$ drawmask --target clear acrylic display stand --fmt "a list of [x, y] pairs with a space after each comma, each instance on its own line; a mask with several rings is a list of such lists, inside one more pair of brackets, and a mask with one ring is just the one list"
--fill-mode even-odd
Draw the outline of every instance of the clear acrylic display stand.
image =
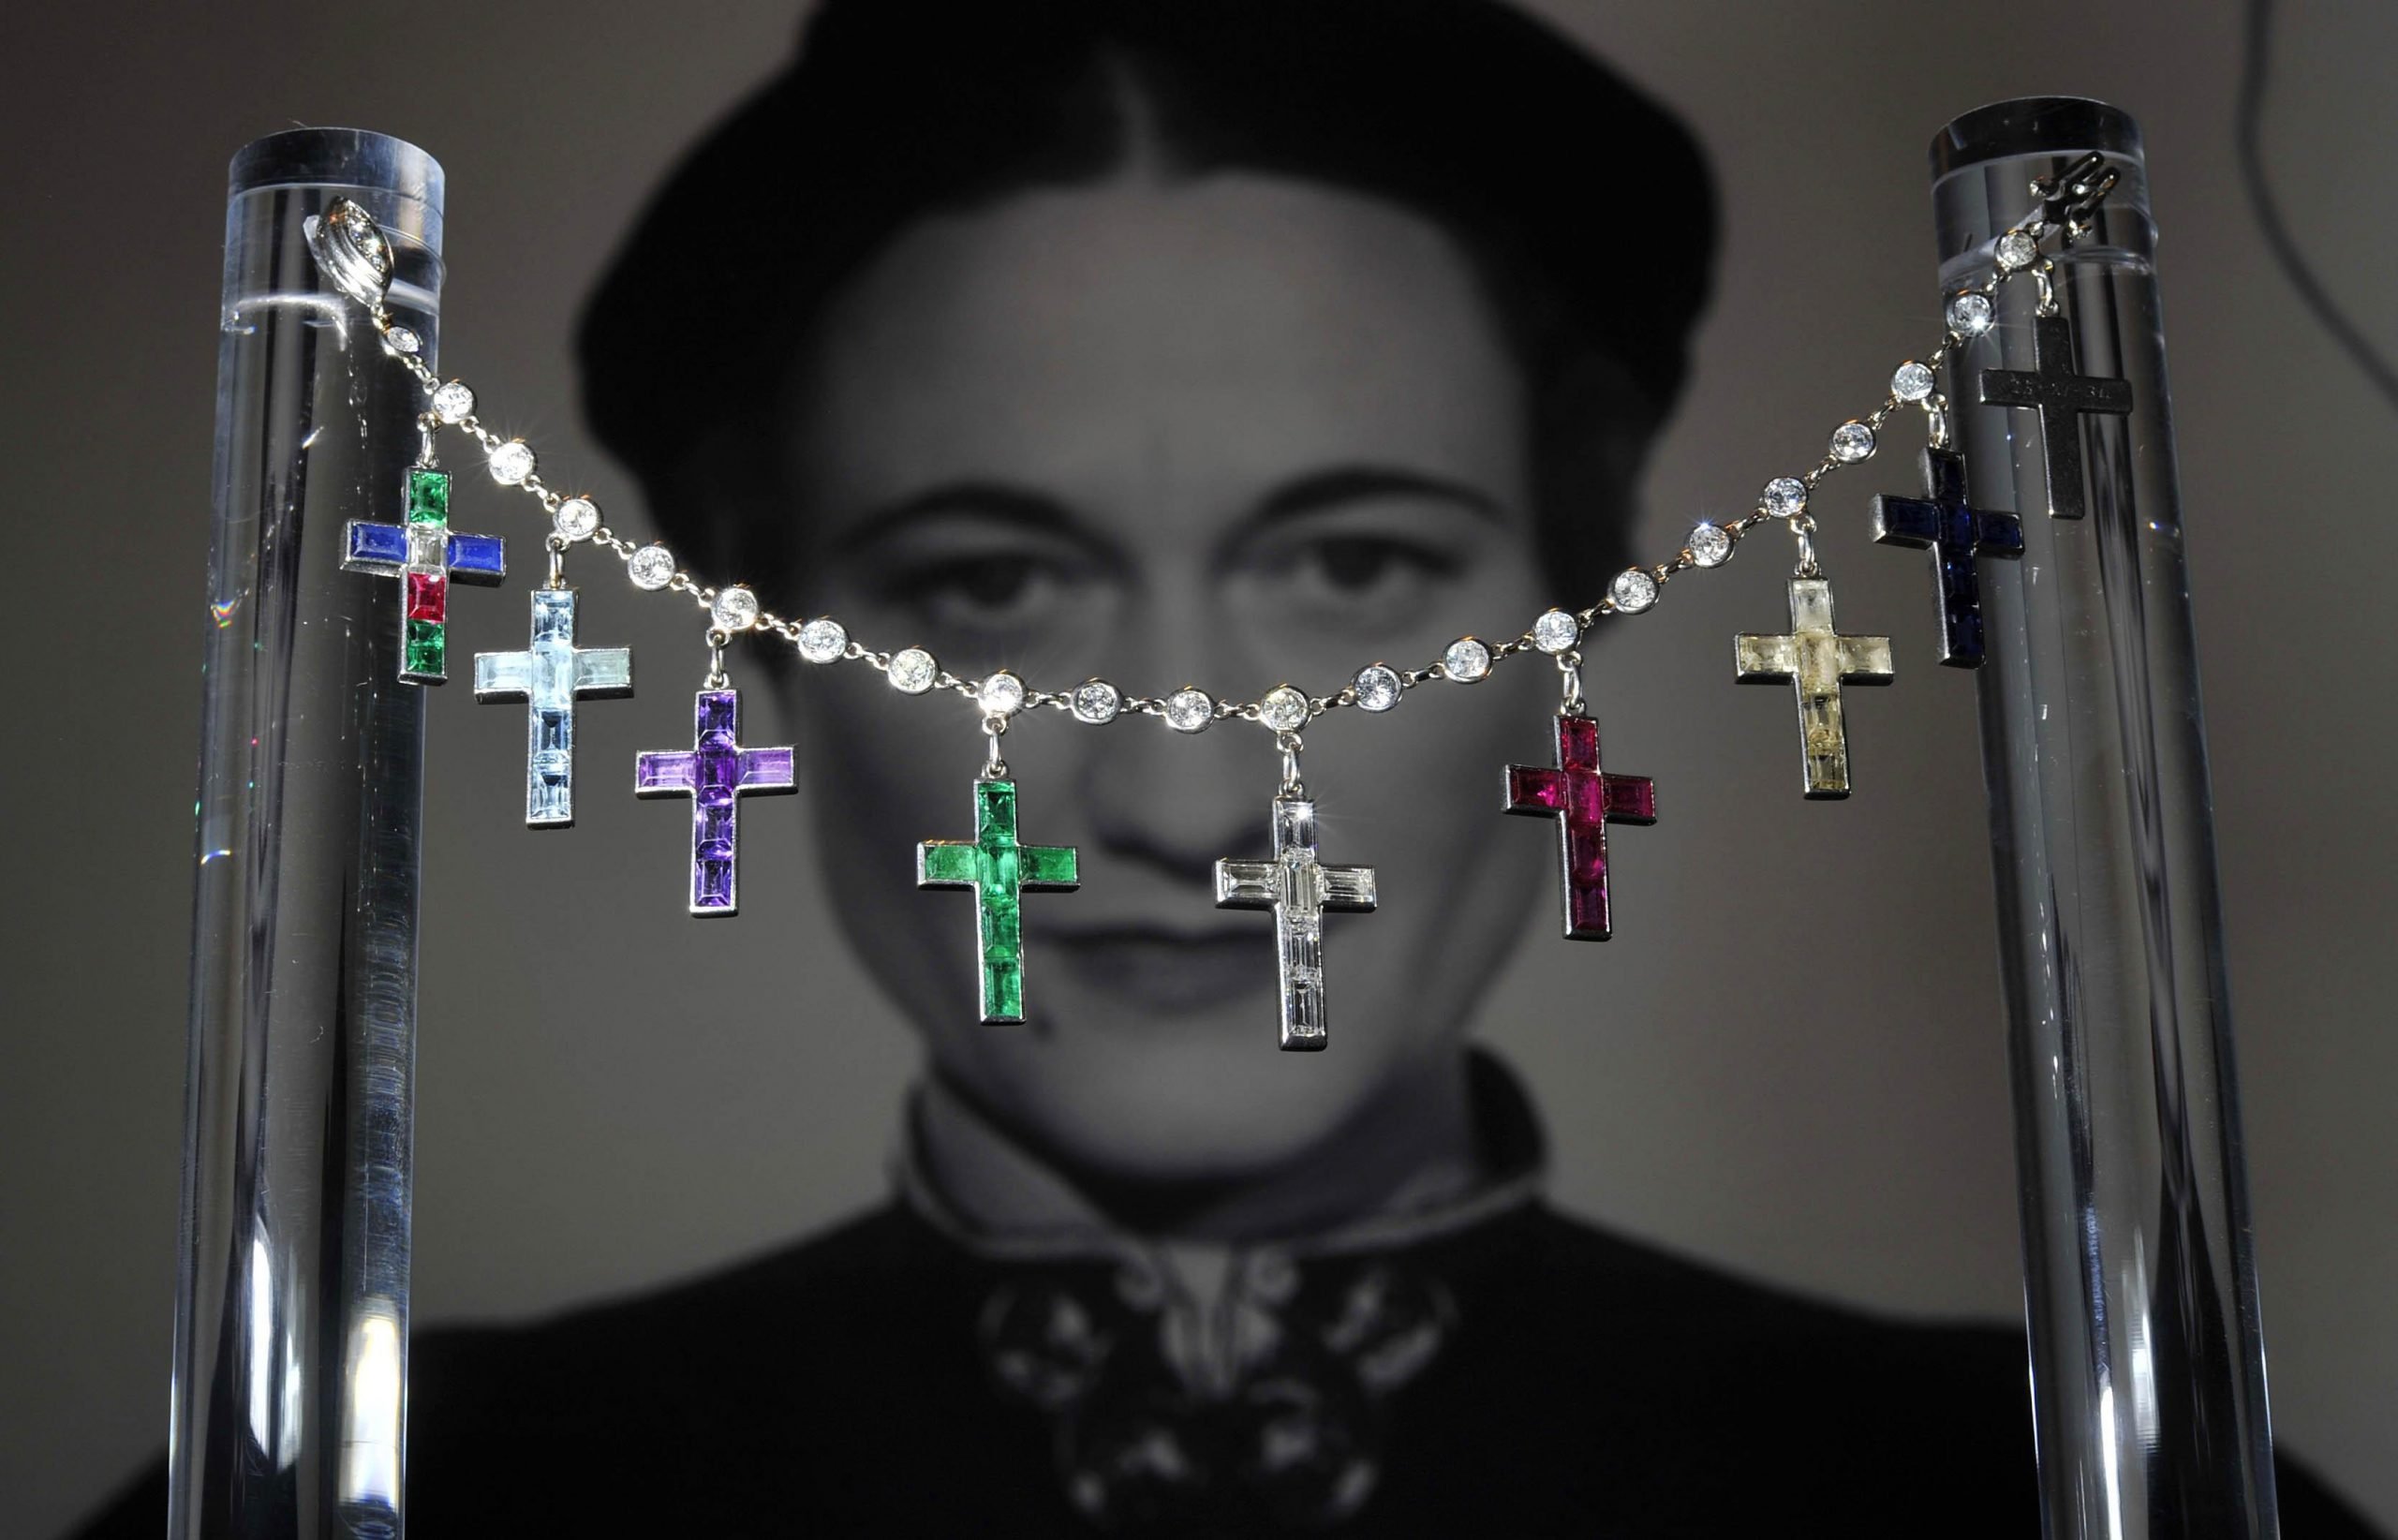
[[338, 196], [357, 200], [385, 228], [397, 259], [390, 306], [432, 349], [437, 336], [443, 172], [422, 150], [384, 135], [307, 128], [254, 141], [231, 162], [221, 321], [189, 1035], [188, 1096], [170, 1447], [171, 1536], [392, 1536], [399, 1533], [407, 1344], [418, 878], [424, 691], [399, 683], [397, 584], [363, 582], [339, 570], [346, 521], [392, 518], [418, 445], [416, 385], [385, 359], [359, 304], [329, 288], [310, 252], [306, 224]]
[[1933, 198], [1944, 289], [1987, 275], [1992, 240], [2029, 206], [2028, 184], [2095, 151], [2121, 178], [2060, 262], [2058, 283], [2080, 372], [2131, 382], [2132, 414], [2080, 418], [2089, 472], [2085, 517], [2050, 518], [2039, 414], [1978, 401], [1982, 368], [2032, 369], [2034, 285], [2007, 284], [1994, 333], [1964, 348], [1950, 383], [1975, 505], [2020, 511], [2028, 546], [2021, 560], [1983, 566], [1989, 660], [1978, 674], [2015, 1111], [2027, 1310], [2046, 1534], [2061, 1537], [2272, 1536], [2277, 1533], [2261, 1339], [2234, 1082], [2209, 784], [2144, 159], [2137, 126], [2118, 109], [2073, 97], [2003, 101], [1955, 120], [1932, 143]]

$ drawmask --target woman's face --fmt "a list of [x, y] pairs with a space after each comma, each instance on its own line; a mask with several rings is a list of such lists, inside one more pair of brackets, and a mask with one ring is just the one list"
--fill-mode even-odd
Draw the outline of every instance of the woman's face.
[[[846, 288], [814, 337], [789, 393], [786, 476], [810, 535], [800, 591], [871, 647], [923, 646], [965, 678], [1006, 668], [1050, 690], [1103, 674], [1128, 695], [1162, 696], [1188, 683], [1244, 702], [1284, 681], [1327, 695], [1369, 660], [1420, 667], [1461, 631], [1512, 637], [1548, 601], [1532, 557], [1524, 387], [1468, 261], [1435, 227], [1389, 204], [1304, 183], [1226, 174], [1163, 184], [1143, 177], [1032, 194], [913, 226]], [[1475, 996], [1522, 925], [1553, 861], [1541, 832], [1498, 815], [1505, 753], [1539, 751], [1557, 687], [1551, 670], [1517, 663], [1480, 686], [1424, 685], [1384, 718], [1340, 710], [1306, 732], [1305, 778], [1319, 806], [1322, 859], [1377, 868], [1381, 909], [1326, 919], [1327, 1052], [1280, 1053], [1272, 916], [1213, 908], [1213, 862], [1270, 854], [1267, 817], [1280, 762], [1266, 728], [1232, 719], [1188, 737], [1144, 715], [1091, 727], [1052, 709], [1024, 713], [1004, 738], [1025, 843], [1077, 847], [1081, 889], [1024, 897], [1026, 1025], [980, 1024], [972, 896], [914, 888], [916, 841], [973, 836], [971, 785], [985, 753], [975, 707], [948, 692], [907, 700], [861, 666], [802, 670], [793, 695], [835, 909], [866, 963], [914, 1020], [945, 1074], [1053, 1158], [1133, 1182], [1232, 1180], [1298, 1158], [1407, 1080], [1451, 1057]]]

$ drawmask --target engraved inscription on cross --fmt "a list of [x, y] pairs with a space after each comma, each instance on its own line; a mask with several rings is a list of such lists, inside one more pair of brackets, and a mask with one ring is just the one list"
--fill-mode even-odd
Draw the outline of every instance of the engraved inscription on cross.
[[2021, 520], [2012, 513], [1978, 511], [1966, 506], [1964, 458], [1955, 451], [1927, 447], [1921, 459], [1928, 494], [1924, 499], [1877, 495], [1873, 503], [1873, 538], [1879, 543], [1932, 550], [1941, 620], [1941, 664], [1974, 669], [1983, 663], [1986, 654], [1977, 557], [2020, 558], [2025, 550]]
[[2135, 406], [2129, 381], [2075, 374], [2072, 332], [2063, 313], [2034, 318], [2035, 370], [1983, 370], [1978, 388], [1982, 404], [2036, 409], [2039, 415], [2048, 504], [2052, 518], [2078, 519], [2084, 516], [2084, 462], [2081, 414], [2130, 415]]
[[530, 827], [567, 827], [573, 823], [572, 784], [576, 697], [620, 698], [632, 694], [632, 658], [629, 647], [582, 649], [575, 645], [577, 594], [572, 588], [554, 587], [531, 592], [531, 639], [527, 650], [474, 655], [474, 692], [478, 703], [528, 703], [525, 821]]
[[1369, 912], [1377, 907], [1375, 872], [1371, 866], [1324, 865], [1317, 856], [1315, 804], [1303, 795], [1279, 795], [1272, 801], [1273, 859], [1267, 860], [1220, 859], [1215, 866], [1216, 905], [1224, 909], [1271, 910], [1275, 916], [1280, 1001], [1280, 1047], [1285, 1050], [1320, 1050], [1326, 1046], [1328, 1023], [1324, 981], [1323, 916], [1327, 911]]
[[789, 793], [796, 788], [792, 748], [748, 748], [738, 746], [739, 697], [736, 689], [702, 689], [696, 695], [694, 746], [690, 751], [644, 751], [636, 756], [636, 795], [646, 797], [688, 794], [693, 798], [689, 913], [702, 918], [737, 913], [737, 801], [745, 793]]
[[976, 835], [972, 840], [927, 839], [917, 849], [917, 884], [922, 889], [966, 888], [976, 894], [978, 964], [981, 979], [981, 1020], [985, 1023], [1014, 1023], [1025, 1020], [1020, 894], [1025, 891], [1073, 891], [1079, 886], [1077, 851], [1072, 847], [1025, 846], [1017, 838], [1016, 786], [1012, 780], [986, 777], [975, 782]]
[[1611, 774], [1602, 770], [1597, 721], [1583, 714], [1562, 714], [1556, 718], [1556, 766], [1507, 765], [1505, 812], [1558, 818], [1563, 933], [1567, 939], [1605, 940], [1612, 934], [1606, 825], [1611, 822], [1651, 826], [1656, 821], [1653, 782], [1650, 777]]
[[401, 681], [437, 685], [446, 680], [446, 599], [450, 580], [488, 586], [505, 578], [504, 541], [498, 537], [450, 533], [448, 526], [450, 477], [437, 469], [415, 466], [407, 474], [407, 524], [392, 525], [352, 520], [346, 526], [343, 569], [401, 579], [403, 586]]
[[1887, 685], [1894, 674], [1888, 637], [1838, 635], [1833, 624], [1833, 601], [1827, 579], [1794, 576], [1788, 587], [1792, 631], [1785, 635], [1743, 634], [1736, 637], [1736, 663], [1740, 683], [1792, 683], [1797, 701], [1801, 736], [1805, 796], [1819, 799], [1843, 798], [1850, 792], [1850, 782], [1842, 695], [1843, 685]]

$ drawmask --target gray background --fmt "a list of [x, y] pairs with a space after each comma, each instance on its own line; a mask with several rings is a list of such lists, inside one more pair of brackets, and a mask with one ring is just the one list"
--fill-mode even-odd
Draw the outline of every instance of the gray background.
[[[554, 480], [588, 482], [632, 528], [634, 496], [576, 423], [567, 350], [576, 304], [639, 200], [687, 141], [786, 54], [794, 19], [784, 7], [7, 7], [5, 305], [7, 807], [0, 1160], [0, 1531], [43, 1534], [95, 1500], [163, 1437], [184, 1050], [182, 1020], [223, 165], [246, 139], [300, 122], [380, 127], [430, 147], [451, 176], [446, 369], [472, 378], [498, 425], [534, 439]], [[1729, 243], [1693, 391], [1650, 475], [1645, 546], [1669, 547], [1694, 514], [1736, 511], [1767, 475], [1813, 461], [1827, 427], [1879, 395], [1891, 364], [1936, 334], [1923, 145], [1958, 111], [2011, 94], [2083, 92], [2129, 107], [2149, 134], [2207, 692], [2276, 1422], [2285, 1441], [2398, 1525], [2398, 1142], [2387, 857], [2393, 847], [2384, 674], [2391, 418], [2304, 315], [2254, 231], [2229, 154], [2241, 19], [2231, 4], [1741, 7], [1546, 2], [1542, 7], [1688, 113], [1718, 159]], [[1675, 816], [1618, 852], [1638, 917], [1609, 949], [1527, 945], [1487, 1006], [1482, 1031], [1532, 1078], [1555, 1141], [1560, 1198], [1577, 1211], [1733, 1267], [1899, 1311], [2009, 1316], [2019, 1302], [2005, 1080], [1970, 681], [1919, 667], [1853, 712], [1862, 794], [1845, 805], [1803, 805], [1792, 790], [1787, 704], [1725, 677], [1724, 634], [1781, 615], [1777, 565], [1735, 565], [1611, 650], [1608, 721], [1671, 795]], [[516, 823], [522, 720], [453, 689], [435, 701], [422, 1000], [418, 1321], [514, 1317], [688, 1273], [805, 1232], [874, 1197], [911, 1044], [836, 939], [798, 816], [751, 820], [752, 896], [737, 925], [688, 925], [643, 896], [680, 869], [684, 823], [629, 799], [592, 798], [575, 835], [533, 837]], [[2389, 267], [2398, 125], [2385, 81], [2398, 7], [2303, 4], [2281, 17], [2270, 159], [2298, 232], [2371, 333], [2398, 342]], [[1846, 478], [1828, 548], [1847, 629], [1922, 637], [1923, 561], [1871, 550]], [[600, 590], [609, 636], [687, 656], [681, 615]], [[635, 703], [592, 717], [600, 745], [649, 744], [667, 707]], [[516, 636], [512, 605], [465, 596], [466, 645]], [[1672, 243], [1633, 199], [1623, 239]], [[1576, 1005], [1597, 990], [1618, 1026], [1585, 1030]], [[1524, 839], [1524, 881], [1548, 881], [1547, 851]], [[1910, 451], [1867, 479], [1908, 489]]]

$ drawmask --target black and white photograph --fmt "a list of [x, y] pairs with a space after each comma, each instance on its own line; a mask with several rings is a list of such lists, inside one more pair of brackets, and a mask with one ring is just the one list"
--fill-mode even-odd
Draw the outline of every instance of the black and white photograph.
[[2385, 82], [2398, 10], [2321, 0], [1819, 6], [1737, 0], [806, 0], [700, 7], [257, 5], [12, 9], [0, 316], [13, 541], [0, 1160], [0, 1533], [37, 1540], [398, 1540], [407, 1535], [1194, 1537], [2045, 1536], [2049, 1540], [2398, 1537], [2398, 983], [2386, 624], [2398, 420], [2398, 113]]

